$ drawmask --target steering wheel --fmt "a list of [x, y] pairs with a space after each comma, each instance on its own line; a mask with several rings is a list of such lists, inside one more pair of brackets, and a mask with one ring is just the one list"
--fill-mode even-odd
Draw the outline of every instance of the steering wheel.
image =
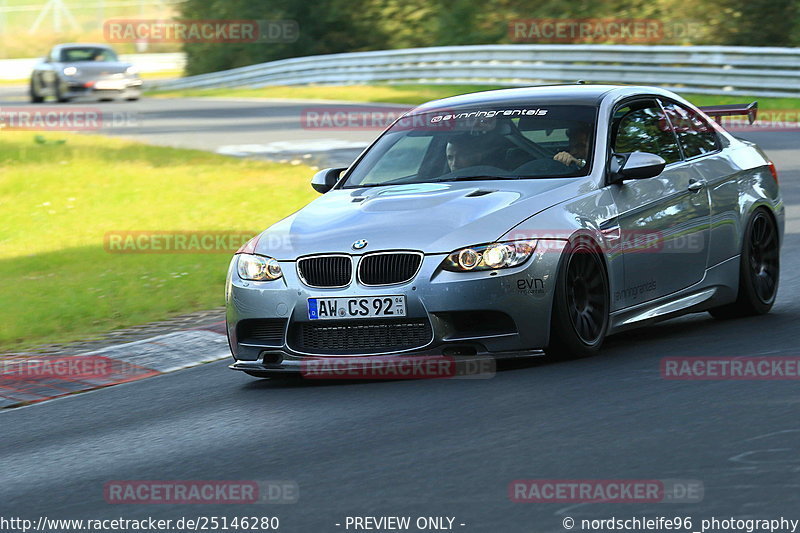
[[498, 167], [489, 165], [476, 165], [455, 170], [440, 176], [436, 179], [444, 179], [473, 176], [500, 176], [507, 175], [508, 171]]
[[514, 170], [514, 174], [528, 175], [526, 174], [556, 175], [560, 175], [572, 173], [572, 169], [570, 167], [552, 159], [539, 159], [527, 162], [521, 165]]

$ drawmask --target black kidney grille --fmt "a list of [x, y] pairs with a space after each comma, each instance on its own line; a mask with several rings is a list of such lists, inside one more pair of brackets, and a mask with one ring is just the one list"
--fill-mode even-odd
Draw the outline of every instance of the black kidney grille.
[[298, 260], [298, 272], [307, 285], [318, 287], [341, 287], [349, 284], [352, 276], [352, 263], [349, 256], [320, 256], [318, 257], [311, 257]]
[[397, 252], [399, 253], [382, 253], [363, 256], [359, 264], [359, 279], [362, 284], [369, 285], [385, 285], [403, 283], [412, 279], [419, 269], [422, 259], [421, 254]]
[[333, 324], [307, 323], [295, 324], [293, 337], [297, 350], [313, 354], [360, 354], [399, 351], [422, 347], [432, 340], [432, 329], [429, 321], [425, 319], [400, 321], [380, 320], [372, 320], [356, 323], [341, 323]]
[[246, 319], [241, 321], [237, 325], [237, 339], [239, 343], [259, 345], [280, 346], [284, 345], [284, 335], [287, 319]]

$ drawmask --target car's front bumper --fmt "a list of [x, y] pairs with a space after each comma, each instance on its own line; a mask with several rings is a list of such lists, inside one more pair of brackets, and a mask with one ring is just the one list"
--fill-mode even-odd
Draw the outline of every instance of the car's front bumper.
[[[519, 267], [486, 272], [451, 272], [440, 269], [445, 254], [426, 255], [416, 276], [409, 282], [397, 285], [374, 287], [356, 283], [337, 289], [319, 289], [306, 286], [299, 278], [294, 261], [280, 261], [284, 278], [267, 282], [241, 281], [235, 272], [236, 258], [231, 262], [226, 289], [228, 337], [235, 362], [230, 368], [250, 372], [289, 373], [301, 371], [303, 361], [317, 358], [395, 356], [424, 356], [509, 357], [536, 353], [547, 345], [550, 326], [550, 312], [560, 256], [555, 247], [540, 243], [532, 257]], [[384, 296], [405, 295], [407, 317], [392, 319], [309, 320], [307, 298]], [[402, 328], [404, 338], [399, 341], [395, 328]], [[381, 347], [383, 337], [393, 340]], [[315, 348], [307, 348], [310, 339]], [[323, 336], [321, 343], [315, 336]], [[324, 344], [331, 338], [331, 346]]]
[[141, 79], [137, 78], [99, 78], [101, 79], [79, 80], [65, 80], [64, 84], [65, 90], [63, 95], [70, 98], [91, 97], [95, 97], [99, 98], [120, 96], [128, 98], [137, 97], [141, 96], [143, 83]]

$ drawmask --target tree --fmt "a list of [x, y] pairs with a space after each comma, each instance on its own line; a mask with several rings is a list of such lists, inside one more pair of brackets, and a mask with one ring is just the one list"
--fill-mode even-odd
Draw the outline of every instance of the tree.
[[388, 40], [381, 24], [374, 0], [318, 0], [309, 3], [291, 0], [188, 0], [181, 6], [182, 19], [265, 20], [269, 21], [284, 20], [296, 21], [299, 29], [297, 39], [291, 42], [249, 43], [186, 43], [183, 48], [187, 55], [187, 74], [197, 74], [292, 57], [388, 48]]

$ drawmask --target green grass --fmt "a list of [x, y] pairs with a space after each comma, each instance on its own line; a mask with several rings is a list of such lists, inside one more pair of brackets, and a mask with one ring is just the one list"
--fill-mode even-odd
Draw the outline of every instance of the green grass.
[[317, 195], [308, 186], [311, 168], [235, 159], [199, 151], [150, 146], [123, 140], [76, 134], [46, 134], [48, 140], [66, 139], [66, 144], [36, 144], [32, 132], [1, 132], [0, 143], [0, 210], [3, 214], [0, 229], [0, 352], [46, 342], [66, 342], [123, 327], [223, 305], [224, 277], [232, 252], [193, 254], [116, 254], [107, 252], [103, 245], [105, 232], [134, 230], [153, 231], [234, 231], [254, 234], [302, 206]]
[[415, 105], [431, 100], [472, 92], [505, 88], [500, 86], [456, 85], [356, 85], [352, 86], [279, 86], [251, 89], [246, 88], [238, 89], [198, 89], [175, 91], [152, 91], [147, 95], [159, 97], [239, 97], [313, 99], [350, 101], [376, 103], [391, 103]]
[[[303, 86], [291, 87], [279, 86], [254, 89], [204, 89], [160, 92], [154, 91], [147, 94], [158, 97], [248, 97], [335, 100], [378, 103], [379, 102], [415, 105], [431, 100], [472, 92], [504, 88], [500, 86], [470, 85], [358, 85], [354, 86]], [[800, 109], [800, 99], [792, 98], [763, 98], [752, 96], [722, 96], [681, 93], [683, 97], [700, 106], [718, 104], [747, 103], [758, 99], [759, 109], [778, 110]]]

